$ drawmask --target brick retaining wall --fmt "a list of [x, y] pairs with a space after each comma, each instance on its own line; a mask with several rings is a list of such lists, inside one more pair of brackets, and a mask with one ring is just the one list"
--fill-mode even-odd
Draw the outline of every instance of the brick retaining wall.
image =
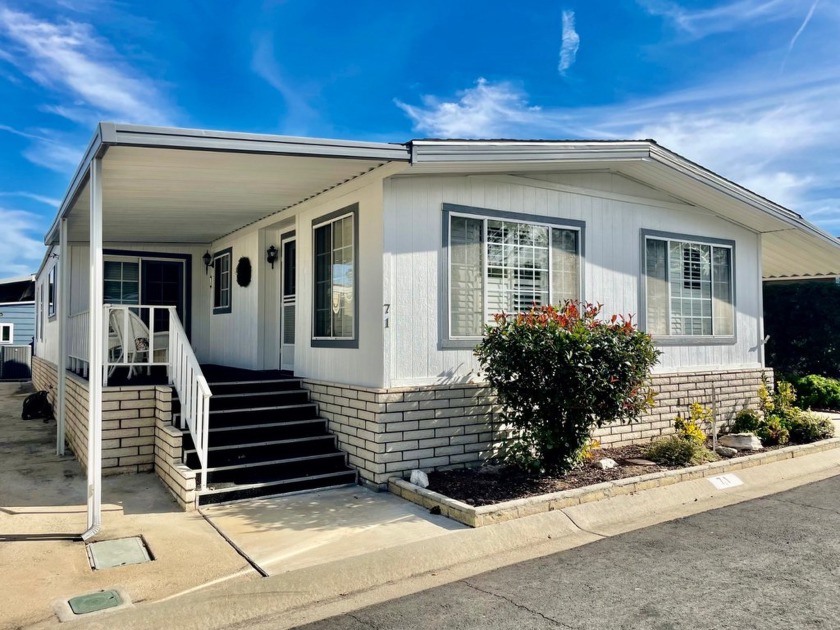
[[[406, 476], [409, 471], [417, 468], [425, 470], [453, 468], [475, 465], [492, 455], [500, 437], [497, 406], [492, 389], [482, 384], [442, 385], [387, 389], [375, 389], [304, 380], [303, 385], [310, 393], [348, 457], [350, 464], [358, 468], [361, 478], [367, 484], [382, 488], [392, 476]], [[613, 424], [596, 431], [595, 436], [604, 446], [619, 446], [645, 442], [674, 432], [673, 418], [695, 401], [711, 408], [716, 400], [718, 424], [723, 425], [731, 421], [737, 410], [758, 405], [757, 391], [761, 381], [762, 369], [685, 372], [655, 375], [652, 382], [657, 394], [655, 409], [633, 425]], [[772, 383], [772, 369], [766, 372]]]
[[[102, 474], [106, 476], [125, 473], [148, 472], [153, 470], [155, 461], [155, 430], [157, 397], [156, 386], [128, 386], [124, 387], [107, 387], [103, 389], [102, 406]], [[68, 371], [66, 381], [65, 433], [66, 442], [85, 470], [87, 465], [88, 381]], [[33, 356], [33, 384], [37, 390], [49, 390], [49, 400], [54, 404], [57, 391], [57, 369], [55, 365], [40, 358]]]

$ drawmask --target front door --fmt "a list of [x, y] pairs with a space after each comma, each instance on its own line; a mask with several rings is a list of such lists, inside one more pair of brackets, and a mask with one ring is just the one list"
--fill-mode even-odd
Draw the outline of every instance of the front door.
[[294, 371], [295, 330], [296, 310], [296, 239], [292, 237], [281, 241], [281, 258], [282, 276], [281, 299], [281, 353], [280, 364], [281, 370]]

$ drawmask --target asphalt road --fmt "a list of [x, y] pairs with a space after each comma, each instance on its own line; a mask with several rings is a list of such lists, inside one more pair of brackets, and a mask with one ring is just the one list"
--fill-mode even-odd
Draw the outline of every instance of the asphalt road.
[[793, 490], [609, 538], [562, 553], [508, 567], [304, 626], [305, 630], [484, 629], [655, 629], [840, 628], [840, 476]]

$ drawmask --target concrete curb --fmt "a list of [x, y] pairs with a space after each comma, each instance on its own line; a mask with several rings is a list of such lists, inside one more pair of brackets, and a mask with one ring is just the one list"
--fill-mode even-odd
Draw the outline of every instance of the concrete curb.
[[683, 469], [664, 471], [606, 482], [585, 487], [476, 507], [415, 485], [401, 478], [391, 478], [388, 484], [389, 492], [428, 509], [438, 508], [443, 515], [474, 528], [574, 506], [691, 480], [714, 476], [725, 473], [840, 448], [840, 437], [808, 444], [792, 446], [772, 451], [728, 459]]

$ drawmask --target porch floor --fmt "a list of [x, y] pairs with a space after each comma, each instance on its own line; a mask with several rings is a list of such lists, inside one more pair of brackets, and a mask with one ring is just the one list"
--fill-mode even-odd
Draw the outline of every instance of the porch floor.
[[[251, 370], [214, 364], [202, 364], [201, 368], [209, 384], [223, 382], [274, 380], [293, 378], [293, 373], [288, 371], [272, 370]], [[135, 386], [164, 385], [168, 384], [168, 380], [165, 366], [154, 366], [147, 375], [146, 368], [137, 367], [130, 377], [128, 368], [117, 368], [108, 379], [108, 386]]]

